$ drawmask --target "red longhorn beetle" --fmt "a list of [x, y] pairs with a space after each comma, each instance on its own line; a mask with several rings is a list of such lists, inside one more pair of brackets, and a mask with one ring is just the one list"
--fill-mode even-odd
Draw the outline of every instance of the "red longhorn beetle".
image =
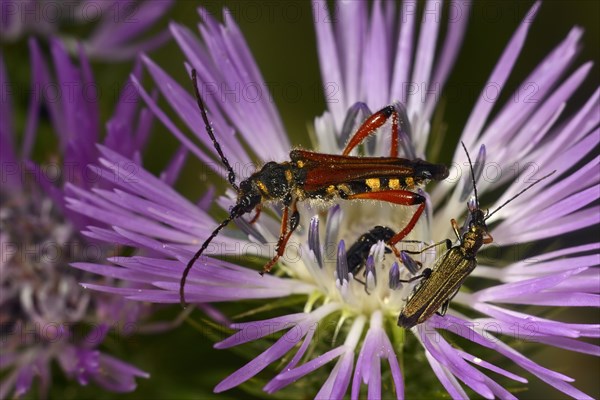
[[[235, 173], [217, 142], [198, 88], [196, 70], [192, 69], [191, 73], [196, 99], [208, 134], [223, 164], [228, 172], [228, 180], [237, 193], [237, 200], [228, 217], [218, 225], [187, 264], [180, 281], [180, 302], [185, 307], [185, 285], [188, 274], [196, 261], [219, 232], [234, 219], [256, 210], [256, 214], [251, 223], [257, 220], [263, 203], [269, 201], [281, 201], [284, 207], [279, 239], [276, 246], [276, 254], [264, 267], [261, 274], [267, 273], [283, 254], [287, 243], [299, 222], [299, 213], [296, 206], [298, 201], [309, 199], [326, 201], [339, 198], [347, 200], [363, 199], [384, 201], [400, 205], [418, 205], [417, 210], [407, 225], [387, 242], [392, 246], [404, 238], [414, 227], [425, 208], [425, 197], [409, 190], [424, 184], [431, 179], [442, 180], [448, 176], [448, 168], [444, 165], [430, 163], [420, 159], [410, 160], [397, 157], [399, 144], [399, 114], [394, 105], [387, 106], [367, 118], [349, 141], [341, 155], [325, 154], [302, 150], [291, 150], [290, 161], [266, 163], [262, 168], [237, 185], [235, 181]], [[391, 152], [389, 157], [365, 157], [349, 156], [350, 152], [383, 125], [391, 116], [392, 120]]]

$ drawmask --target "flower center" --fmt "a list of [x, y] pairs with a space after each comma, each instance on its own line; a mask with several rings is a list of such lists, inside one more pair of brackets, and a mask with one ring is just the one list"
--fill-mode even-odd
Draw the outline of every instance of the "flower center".
[[[25, 329], [38, 330], [52, 324], [57, 327], [79, 321], [83, 318], [91, 302], [89, 293], [79, 286], [80, 280], [94, 279], [92, 275], [70, 267], [69, 263], [73, 261], [98, 261], [106, 253], [98, 246], [92, 246], [82, 238], [57, 210], [52, 200], [46, 196], [38, 189], [10, 192], [0, 191], [0, 243], [2, 250], [0, 282], [1, 288], [0, 315], [0, 325], [3, 332], [13, 332], [16, 326], [26, 324]], [[26, 326], [33, 323], [34, 327]]]
[[[340, 200], [337, 205], [333, 206], [324, 217], [318, 214], [309, 220], [310, 210], [303, 211], [302, 226], [309, 227], [296, 236], [296, 243], [309, 243], [302, 249], [304, 255], [295, 262], [283, 261], [297, 278], [308, 281], [316, 285], [323, 296], [329, 300], [343, 303], [348, 311], [356, 315], [370, 315], [377, 311], [396, 317], [419, 280], [408, 283], [399, 280], [407, 280], [419, 274], [421, 270], [432, 263], [439, 249], [433, 248], [421, 254], [410, 255], [419, 264], [415, 263], [417, 270], [409, 271], [408, 266], [403, 264], [392, 251], [391, 247], [385, 244], [390, 235], [400, 231], [412, 217], [415, 207], [392, 205], [384, 202], [368, 201], [361, 202]], [[397, 250], [419, 251], [431, 243], [430, 227], [425, 213], [407, 237], [396, 245]], [[319, 248], [316, 249], [315, 234], [324, 240], [317, 240]], [[355, 251], [357, 242], [361, 251]]]

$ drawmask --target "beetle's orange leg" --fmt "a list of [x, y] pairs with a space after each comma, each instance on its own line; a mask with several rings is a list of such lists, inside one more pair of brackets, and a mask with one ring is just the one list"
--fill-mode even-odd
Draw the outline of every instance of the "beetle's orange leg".
[[262, 209], [262, 204], [258, 204], [255, 209], [256, 211], [255, 216], [249, 222], [250, 224], [254, 224], [258, 219], [261, 213]]
[[398, 114], [394, 109], [394, 111], [392, 115], [392, 131], [391, 142], [390, 157], [398, 157], [399, 137], [399, 129]]
[[485, 244], [489, 244], [493, 242], [493, 238], [491, 234], [488, 233], [490, 232], [486, 232], [487, 235], [488, 236], [483, 238], [483, 243]]
[[289, 216], [289, 207], [286, 205], [283, 212], [280, 236], [277, 243], [275, 256], [265, 265], [260, 273], [262, 275], [269, 272], [273, 266], [284, 253], [288, 241], [298, 225], [300, 216], [296, 206], [297, 201], [295, 198], [291, 206], [292, 212]]
[[385, 124], [388, 119], [392, 116], [392, 132], [391, 153], [391, 157], [397, 157], [398, 153], [399, 138], [398, 131], [398, 113], [396, 109], [393, 105], [389, 105], [367, 118], [348, 142], [342, 154], [343, 155], [348, 155], [355, 147], [361, 143], [376, 130]]
[[451, 219], [451, 225], [456, 236], [458, 240], [461, 240], [461, 236], [460, 236], [458, 224], [456, 220], [455, 219]]
[[346, 198], [352, 199], [379, 200], [401, 205], [419, 205], [417, 210], [409, 222], [401, 231], [396, 234], [387, 242], [394, 250], [395, 255], [400, 255], [393, 245], [399, 242], [411, 232], [425, 209], [426, 201], [422, 195], [405, 190], [389, 190], [391, 191], [372, 192], [362, 193], [350, 195]]

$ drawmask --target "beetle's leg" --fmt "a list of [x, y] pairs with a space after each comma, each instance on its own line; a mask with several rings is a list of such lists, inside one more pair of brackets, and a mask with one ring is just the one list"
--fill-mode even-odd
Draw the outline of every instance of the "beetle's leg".
[[419, 205], [417, 210], [407, 225], [399, 232], [394, 235], [387, 243], [392, 249], [395, 255], [399, 258], [400, 254], [394, 245], [406, 237], [412, 230], [425, 209], [425, 197], [419, 194], [405, 190], [388, 190], [390, 191], [372, 192], [361, 193], [350, 195], [346, 199], [355, 199], [376, 200], [385, 201], [396, 204], [403, 205]]
[[[298, 225], [300, 216], [296, 206], [297, 199], [294, 199], [291, 206], [286, 206], [285, 206], [282, 218], [281, 232], [276, 248], [276, 255], [265, 265], [260, 273], [262, 275], [269, 272], [272, 268], [272, 267], [284, 253], [288, 241]], [[290, 216], [289, 211], [290, 207], [291, 207], [292, 211]]]
[[[399, 232], [392, 237], [387, 243], [391, 246], [393, 250], [395, 249], [393, 245], [399, 242], [411, 232], [425, 209], [425, 198], [419, 194], [404, 190], [388, 190], [390, 191], [373, 192], [361, 193], [350, 195], [346, 199], [350, 199], [379, 200], [401, 205], [419, 205], [417, 210], [407, 225]], [[396, 249], [394, 254], [398, 255], [399, 254]]]
[[450, 299], [447, 299], [442, 305], [440, 311], [435, 313], [443, 317], [445, 315], [449, 305], [450, 301]]
[[[402, 251], [409, 254], [420, 254], [430, 249], [438, 246], [442, 244], [446, 244], [446, 250], [448, 250], [452, 247], [452, 243], [449, 239], [445, 239], [443, 240], [438, 242], [430, 245], [418, 251], [414, 251], [404, 250]], [[418, 242], [422, 243], [424, 242], [416, 241], [401, 241], [404, 242]]]
[[258, 204], [255, 209], [256, 212], [254, 216], [249, 222], [250, 224], [254, 224], [258, 219], [261, 213], [262, 209], [262, 204]]
[[437, 315], [443, 316], [446, 314], [449, 304], [453, 298], [457, 295], [460, 289], [458, 289], [443, 303], [439, 312], [436, 312]]
[[390, 157], [398, 157], [399, 137], [399, 124], [398, 119], [399, 119], [397, 111], [394, 108], [394, 112], [392, 114], [392, 131], [391, 140], [390, 153]]
[[397, 243], [409, 234], [417, 223], [425, 208], [425, 204], [423, 201], [419, 206], [417, 210], [413, 215], [413, 216], [407, 225], [391, 239], [388, 243], [391, 245], [393, 245]]
[[280, 235], [276, 247], [276, 253], [272, 259], [268, 263], [264, 265], [263, 269], [260, 273], [262, 276], [265, 272], [269, 272], [274, 264], [276, 263], [280, 256], [279, 250], [287, 235], [289, 215], [289, 206], [285, 204], [284, 208], [281, 222]]
[[419, 275], [415, 276], [407, 280], [399, 280], [399, 282], [405, 283], [409, 283], [419, 279], [428, 279], [430, 276], [432, 272], [433, 271], [429, 268], [427, 268], [423, 270], [423, 272]]
[[368, 290], [366, 281], [363, 281], [355, 277], [354, 276], [354, 280], [364, 286], [364, 290], [367, 295], [370, 295], [370, 292]]
[[[405, 267], [413, 274], [417, 273], [421, 269], [423, 265], [422, 263], [409, 256], [409, 254], [417, 255], [422, 253], [441, 244], [446, 244], [446, 250], [450, 249], [452, 245], [451, 241], [449, 239], [445, 239], [445, 240], [429, 245], [422, 249], [418, 251], [414, 251], [406, 250], [398, 251], [394, 246], [390, 246], [398, 253], [398, 258]], [[425, 243], [420, 241], [401, 241], [404, 242], [410, 242]]]
[[485, 244], [489, 244], [493, 242], [493, 238], [491, 234], [488, 233], [490, 232], [486, 232], [487, 237], [484, 237], [483, 239], [483, 243]]
[[[426, 242], [418, 240], [401, 240], [396, 243], [417, 243], [428, 246]], [[401, 253], [395, 246], [388, 243], [386, 243], [388, 247], [392, 249], [392, 250], [398, 259], [399, 258]], [[407, 253], [411, 254], [415, 254], [415, 252], [405, 251]]]
[[451, 219], [451, 223], [453, 230], [455, 234], [459, 241], [460, 239], [461, 241], [461, 236], [460, 236], [458, 224], [456, 220], [455, 219]]
[[399, 136], [398, 131], [399, 119], [397, 110], [393, 105], [389, 105], [367, 118], [347, 143], [342, 155], [348, 155], [355, 147], [361, 143], [376, 130], [385, 124], [388, 119], [392, 116], [392, 129], [391, 152], [391, 157], [397, 157], [398, 152]]

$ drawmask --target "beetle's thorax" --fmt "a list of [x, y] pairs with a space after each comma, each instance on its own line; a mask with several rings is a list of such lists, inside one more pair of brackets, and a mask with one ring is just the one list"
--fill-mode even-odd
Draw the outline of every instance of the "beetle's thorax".
[[290, 196], [298, 185], [297, 169], [295, 165], [289, 162], [278, 163], [276, 162], [268, 162], [262, 168], [240, 183], [240, 189], [238, 195], [238, 204], [243, 203], [242, 208], [249, 212], [263, 201], [274, 200], [282, 200], [285, 202], [286, 198]]
[[462, 238], [460, 247], [465, 257], [466, 258], [473, 259], [483, 244], [483, 239], [487, 231], [485, 224], [483, 226], [475, 224], [471, 224], [468, 231], [464, 234]]

